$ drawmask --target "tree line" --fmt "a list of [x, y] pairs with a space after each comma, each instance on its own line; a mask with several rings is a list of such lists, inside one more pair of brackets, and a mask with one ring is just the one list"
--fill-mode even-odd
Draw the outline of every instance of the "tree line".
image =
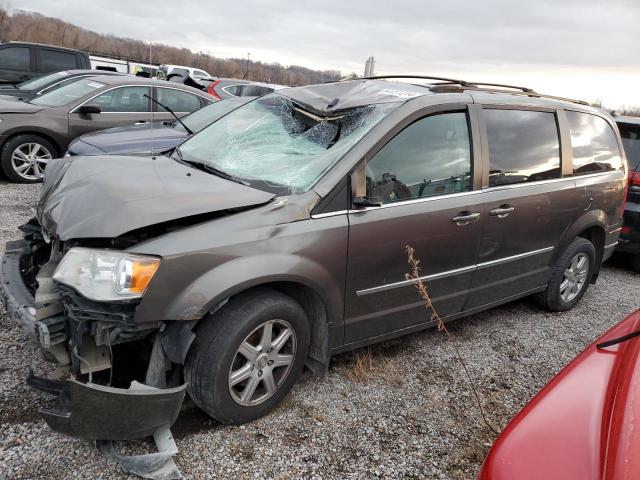
[[143, 41], [90, 31], [59, 19], [45, 16], [38, 13], [18, 10], [11, 13], [9, 9], [0, 5], [0, 41], [21, 41], [43, 43], [86, 51], [93, 54], [130, 60], [143, 63], [183, 65], [203, 69], [215, 76], [245, 79], [294, 86], [319, 83], [340, 79], [342, 75], [340, 71], [334, 70], [321, 71], [293, 65], [285, 66], [275, 63], [267, 63], [245, 59], [232, 58], [224, 59], [215, 57], [204, 52], [195, 52], [186, 48], [179, 48], [159, 43], [148, 44]]

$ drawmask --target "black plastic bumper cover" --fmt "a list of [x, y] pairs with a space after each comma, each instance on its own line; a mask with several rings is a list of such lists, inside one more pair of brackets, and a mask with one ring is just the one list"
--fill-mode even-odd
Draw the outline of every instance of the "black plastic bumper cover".
[[152, 435], [160, 428], [174, 423], [179, 413], [185, 394], [186, 384], [174, 388], [162, 389], [147, 386], [134, 381], [128, 389], [121, 389], [90, 383], [84, 384], [74, 380], [62, 381], [46, 379], [30, 374], [26, 382], [34, 388], [58, 396], [54, 409], [41, 409], [40, 412], [48, 425], [55, 431], [82, 438], [94, 440], [120, 440], [141, 439]]

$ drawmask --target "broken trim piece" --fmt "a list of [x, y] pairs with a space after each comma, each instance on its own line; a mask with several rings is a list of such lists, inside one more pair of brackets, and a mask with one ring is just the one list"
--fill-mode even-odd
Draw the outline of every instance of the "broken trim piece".
[[119, 454], [115, 452], [112, 440], [96, 440], [96, 447], [98, 451], [111, 461], [116, 463], [124, 470], [128, 473], [132, 473], [141, 477], [153, 480], [177, 480], [183, 478], [172, 457], [178, 453], [178, 450], [170, 430], [170, 426], [167, 424], [157, 429], [154, 433], [154, 438], [158, 451], [157, 453], [129, 456]]

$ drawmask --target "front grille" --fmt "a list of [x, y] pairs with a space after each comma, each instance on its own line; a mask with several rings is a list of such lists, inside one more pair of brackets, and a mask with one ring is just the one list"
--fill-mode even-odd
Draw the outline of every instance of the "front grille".
[[129, 342], [146, 337], [150, 332], [157, 330], [157, 324], [140, 324], [134, 321], [135, 312], [140, 300], [124, 303], [97, 302], [84, 298], [71, 288], [60, 284], [56, 288], [62, 296], [65, 312], [71, 323], [68, 335], [73, 338], [76, 344], [82, 341], [81, 338], [74, 338], [85, 333], [89, 333], [94, 337], [96, 345], [102, 345], [106, 346]]

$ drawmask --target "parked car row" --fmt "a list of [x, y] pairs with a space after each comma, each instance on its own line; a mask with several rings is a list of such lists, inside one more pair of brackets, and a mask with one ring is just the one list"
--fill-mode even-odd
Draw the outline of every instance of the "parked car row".
[[[0, 173], [14, 182], [41, 182], [45, 167], [50, 160], [63, 155], [72, 141], [83, 134], [120, 126], [133, 126], [135, 136], [145, 130], [146, 144], [153, 152], [167, 145], [175, 146], [191, 128], [171, 121], [225, 98], [236, 97], [252, 98], [284, 87], [238, 80], [190, 77], [201, 72], [169, 65], [166, 69], [171, 75], [183, 70], [187, 77], [181, 77], [181, 81], [171, 83], [144, 77], [136, 77], [116, 71], [78, 69], [62, 70], [31, 78], [20, 83], [0, 85]], [[0, 45], [0, 58], [15, 59], [2, 63], [6, 76], [0, 68], [0, 81], [10, 81], [55, 69], [50, 52], [58, 52], [61, 57], [74, 51], [44, 45], [11, 42]], [[204, 128], [200, 123], [210, 115], [206, 113], [192, 120], [192, 128]], [[76, 64], [86, 65], [85, 56], [73, 53]], [[75, 146], [85, 152], [91, 150], [87, 141], [82, 141]], [[132, 145], [128, 142], [126, 146], [115, 146], [107, 151], [127, 151]], [[139, 137], [136, 149], [145, 143], [145, 138]], [[120, 132], [118, 137], [111, 137], [117, 142], [123, 136]], [[20, 55], [26, 55], [25, 59], [19, 61]], [[61, 62], [59, 66], [72, 64]]]
[[172, 84], [159, 80], [123, 75], [96, 75], [88, 77], [82, 77], [27, 101], [19, 101], [14, 98], [0, 97], [0, 165], [4, 174], [12, 181], [30, 183], [41, 181], [45, 167], [50, 160], [63, 155], [71, 141], [86, 133], [122, 125], [139, 125], [155, 121], [173, 120], [173, 115], [153, 101], [170, 108], [176, 115], [185, 115], [212, 103], [216, 100], [201, 91], [182, 85]]

